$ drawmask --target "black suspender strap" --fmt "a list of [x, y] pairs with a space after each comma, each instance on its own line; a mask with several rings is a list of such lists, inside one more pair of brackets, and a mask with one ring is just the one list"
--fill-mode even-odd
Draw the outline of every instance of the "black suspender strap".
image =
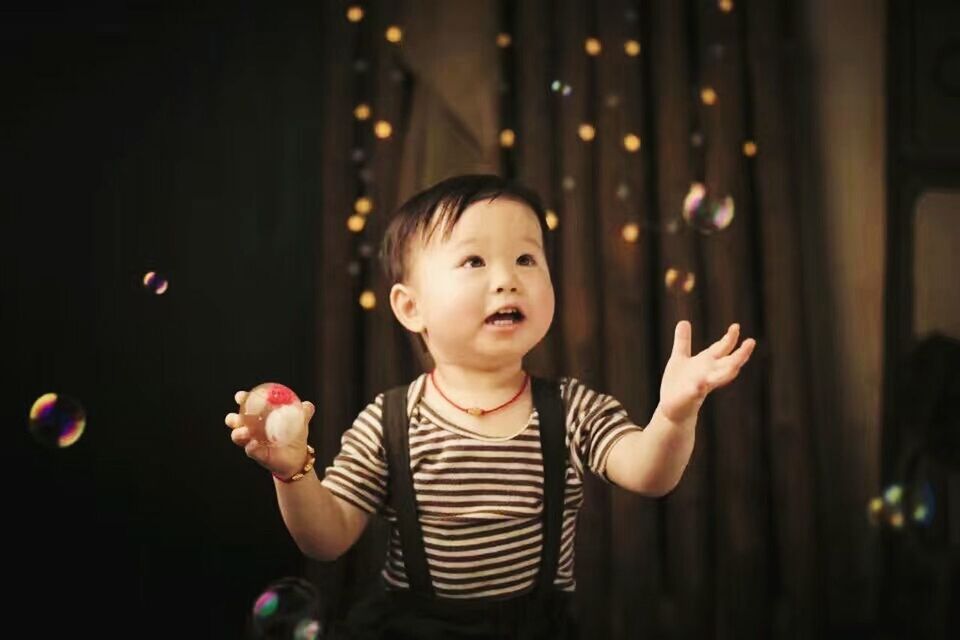
[[[409, 457], [409, 418], [407, 412], [407, 386], [393, 388], [385, 393], [382, 418], [384, 433], [384, 444], [388, 467], [388, 501], [396, 513], [405, 569], [411, 592], [418, 595], [433, 596], [434, 592], [425, 553]], [[558, 565], [563, 515], [567, 455], [565, 443], [565, 424], [559, 386], [556, 381], [532, 377], [533, 400], [538, 413], [544, 476], [543, 542], [539, 578], [537, 590], [548, 593], [553, 587]]]
[[416, 594], [430, 596], [434, 594], [424, 550], [422, 529], [420, 525], [409, 456], [409, 420], [407, 412], [407, 386], [393, 388], [385, 393], [383, 412], [384, 443], [388, 467], [388, 499], [396, 514], [405, 568], [411, 591]]
[[533, 400], [539, 416], [540, 437], [544, 471], [544, 509], [542, 558], [537, 589], [547, 594], [552, 590], [558, 566], [560, 541], [562, 526], [567, 455], [565, 445], [565, 424], [558, 382], [532, 377]]

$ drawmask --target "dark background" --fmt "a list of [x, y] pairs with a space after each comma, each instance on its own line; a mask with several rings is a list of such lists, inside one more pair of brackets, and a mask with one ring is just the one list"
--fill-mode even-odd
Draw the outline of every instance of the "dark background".
[[[282, 381], [306, 396], [313, 383], [312, 219], [318, 208], [318, 128], [322, 82], [317, 34], [319, 16], [302, 11], [295, 17], [241, 3], [229, 9], [198, 9], [191, 3], [144, 2], [4, 11], [1, 16], [4, 99], [3, 312], [6, 383], [4, 399], [7, 555], [2, 574], [15, 595], [11, 615], [43, 637], [94, 630], [99, 637], [238, 637], [251, 603], [270, 579], [302, 573], [302, 557], [282, 525], [270, 476], [232, 445], [222, 417], [234, 408], [233, 392], [267, 380]], [[87, 410], [87, 431], [75, 446], [49, 451], [33, 441], [25, 428], [27, 408], [48, 390], [78, 398]], [[152, 269], [167, 275], [170, 290], [158, 297], [144, 288], [141, 277]]]

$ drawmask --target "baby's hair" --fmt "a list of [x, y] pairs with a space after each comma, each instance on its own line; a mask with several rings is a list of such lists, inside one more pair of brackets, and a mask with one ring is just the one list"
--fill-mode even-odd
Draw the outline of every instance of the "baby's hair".
[[[541, 227], [545, 254], [548, 234], [544, 210], [539, 197], [535, 192], [519, 183], [491, 174], [470, 174], [451, 177], [411, 197], [397, 210], [386, 229], [380, 251], [380, 258], [388, 286], [406, 282], [408, 254], [413, 240], [419, 240], [426, 244], [438, 228], [443, 229], [443, 238], [448, 239], [455, 225], [469, 206], [480, 201], [490, 201], [502, 197], [517, 201], [530, 207], [535, 214]], [[431, 225], [435, 211], [440, 213]]]

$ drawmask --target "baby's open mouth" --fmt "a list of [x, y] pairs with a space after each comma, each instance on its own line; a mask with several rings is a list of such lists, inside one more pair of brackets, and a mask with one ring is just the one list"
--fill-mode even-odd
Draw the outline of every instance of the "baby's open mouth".
[[497, 326], [506, 326], [521, 323], [524, 319], [524, 315], [516, 308], [505, 309], [492, 314], [486, 319], [485, 323]]

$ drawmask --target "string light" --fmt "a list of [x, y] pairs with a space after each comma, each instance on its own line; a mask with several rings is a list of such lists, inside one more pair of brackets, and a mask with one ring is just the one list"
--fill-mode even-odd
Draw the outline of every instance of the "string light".
[[496, 43], [498, 47], [502, 48], [506, 48], [510, 46], [512, 42], [511, 34], [505, 33], [499, 33], [496, 38]]
[[357, 214], [363, 215], [367, 215], [372, 211], [373, 207], [373, 203], [370, 197], [363, 196], [357, 199], [354, 205], [354, 209]]
[[364, 290], [361, 294], [359, 298], [359, 302], [360, 306], [366, 310], [372, 310], [376, 305], [376, 298], [375, 293], [369, 290]]
[[352, 23], [357, 23], [361, 21], [364, 16], [364, 12], [362, 7], [354, 5], [349, 7], [346, 14], [348, 20]]
[[385, 36], [388, 41], [395, 44], [399, 44], [403, 37], [403, 31], [399, 26], [393, 25], [388, 27], [385, 33]]
[[602, 50], [602, 47], [600, 42], [597, 38], [592, 37], [585, 39], [584, 47], [587, 54], [591, 56], [596, 56], [600, 54]]
[[584, 123], [579, 126], [578, 130], [578, 134], [581, 139], [588, 142], [593, 140], [595, 138], [596, 132], [595, 128], [590, 124]]
[[377, 138], [384, 139], [389, 138], [392, 134], [392, 127], [390, 123], [384, 120], [376, 121], [374, 128], [374, 132]]
[[712, 87], [706, 87], [701, 90], [701, 99], [704, 104], [710, 106], [714, 105], [717, 101], [717, 93]]
[[757, 146], [755, 142], [751, 140], [748, 140], [743, 143], [743, 151], [744, 155], [748, 157], [752, 157], [756, 156], [758, 150]]
[[639, 55], [641, 51], [641, 47], [640, 43], [636, 40], [631, 39], [624, 42], [624, 48], [626, 55], [631, 57], [635, 57]]
[[624, 146], [627, 151], [632, 153], [638, 151], [641, 146], [641, 140], [636, 134], [630, 133], [625, 135], [623, 141]]
[[636, 242], [639, 237], [639, 227], [635, 222], [631, 222], [624, 225], [621, 232], [623, 239], [627, 242], [632, 243]]
[[349, 230], [355, 233], [362, 231], [365, 225], [365, 219], [362, 215], [354, 214], [349, 216], [347, 220], [347, 226]]
[[370, 118], [371, 114], [371, 110], [369, 105], [362, 103], [355, 107], [353, 114], [358, 121], [365, 121]]
[[513, 148], [516, 140], [516, 136], [515, 132], [511, 129], [505, 129], [500, 132], [499, 140], [501, 147], [506, 148]]
[[559, 220], [557, 214], [553, 210], [549, 209], [545, 213], [545, 218], [547, 226], [549, 230], [555, 230], [559, 224]]
[[733, 9], [733, 0], [718, 0], [718, 6], [721, 11], [725, 13], [730, 13]]

